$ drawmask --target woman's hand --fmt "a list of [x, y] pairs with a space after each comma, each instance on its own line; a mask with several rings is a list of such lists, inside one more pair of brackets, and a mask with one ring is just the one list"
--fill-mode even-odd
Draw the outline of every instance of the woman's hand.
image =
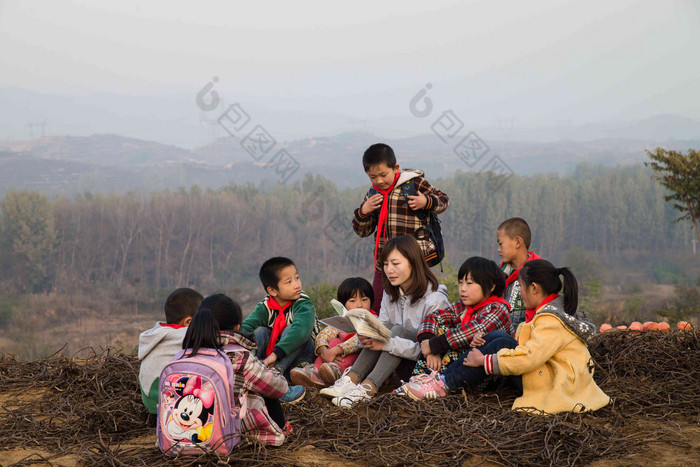
[[472, 349], [467, 355], [467, 356], [464, 360], [463, 365], [471, 367], [479, 367], [484, 365], [484, 355], [480, 350], [476, 349]]
[[485, 340], [483, 338], [485, 334], [484, 332], [477, 332], [474, 336], [470, 344], [471, 348], [479, 347], [485, 344]]
[[358, 334], [361, 343], [362, 343], [363, 347], [369, 349], [369, 350], [382, 351], [385, 344], [381, 341], [367, 337], [361, 336]]
[[427, 361], [427, 364], [428, 368], [437, 372], [441, 371], [442, 365], [442, 360], [440, 356], [432, 354], [431, 354], [426, 357]]
[[428, 339], [421, 341], [420, 345], [423, 356], [427, 358], [431, 353], [429, 342], [429, 339]]
[[339, 364], [342, 362], [342, 358], [343, 350], [339, 346], [335, 346], [331, 348], [326, 347], [325, 345], [325, 349], [320, 352], [319, 356], [323, 362], [335, 362]]

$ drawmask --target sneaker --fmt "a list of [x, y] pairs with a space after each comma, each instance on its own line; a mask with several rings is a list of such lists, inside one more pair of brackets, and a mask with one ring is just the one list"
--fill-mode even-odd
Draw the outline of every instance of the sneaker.
[[408, 383], [402, 380], [400, 386], [393, 390], [391, 394], [397, 395], [404, 396], [408, 395], [407, 387], [409, 383], [417, 382], [422, 381], [428, 378], [430, 376], [427, 374], [422, 373], [411, 376]]
[[417, 375], [413, 377], [404, 385], [408, 396], [415, 400], [430, 399], [447, 396], [447, 391], [445, 387], [445, 383], [441, 380], [440, 376], [437, 372], [433, 371], [428, 375], [426, 374]]
[[341, 408], [350, 408], [365, 400], [369, 400], [373, 397], [369, 393], [373, 387], [366, 383], [357, 385], [352, 389], [341, 395], [332, 399], [332, 403]]
[[321, 365], [318, 371], [320, 376], [327, 386], [333, 385], [338, 379], [342, 377], [343, 373], [342, 369], [337, 363], [333, 362], [326, 362]]
[[320, 377], [319, 373], [313, 365], [308, 365], [301, 368], [295, 368], [290, 371], [290, 379], [294, 385], [299, 385], [310, 388], [323, 388], [328, 385]]
[[341, 396], [352, 389], [354, 389], [357, 385], [353, 383], [348, 374], [351, 368], [347, 368], [343, 373], [341, 377], [335, 381], [335, 383], [331, 386], [320, 390], [319, 393], [324, 396], [331, 397], [336, 397]]
[[288, 390], [285, 394], [280, 400], [282, 403], [291, 404], [295, 404], [303, 399], [306, 392], [306, 389], [302, 386], [297, 385], [293, 386], [289, 386]]

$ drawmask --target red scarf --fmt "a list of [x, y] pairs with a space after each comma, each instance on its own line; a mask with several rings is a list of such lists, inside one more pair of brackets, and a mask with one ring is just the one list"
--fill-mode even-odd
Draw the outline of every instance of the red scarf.
[[507, 307], [508, 311], [510, 311], [510, 305], [505, 299], [501, 297], [492, 296], [487, 298], [474, 306], [467, 306], [465, 315], [462, 320], [462, 324], [466, 324], [467, 322], [472, 320], [475, 312], [489, 304], [494, 303], [504, 303]]
[[185, 326], [178, 324], [171, 324], [161, 323], [159, 324], [163, 327], [169, 327], [175, 329], [180, 329], [187, 326]]
[[534, 311], [529, 309], [525, 311], [526, 323], [530, 322], [534, 317], [538, 311], [542, 309], [543, 307], [557, 298], [559, 294], [551, 294], [540, 303]]
[[386, 232], [383, 232], [385, 224], [387, 223], [388, 215], [388, 206], [389, 194], [393, 191], [401, 173], [397, 171], [395, 178], [390, 187], [386, 190], [381, 190], [373, 185], [373, 188], [378, 192], [384, 196], [378, 220], [374, 254], [374, 263], [376, 269], [377, 257], [377, 253], [379, 246], [380, 239], [383, 233], [384, 233], [386, 237]]
[[[510, 274], [510, 275], [506, 280], [506, 286], [507, 286], [514, 281], [518, 279], [519, 273], [524, 264], [528, 262], [529, 261], [537, 259], [541, 259], [542, 258], [538, 255], [532, 252], [527, 252], [528, 256], [526, 260], [523, 264]], [[503, 267], [504, 263], [503, 264], [502, 262], [501, 267]]]
[[278, 314], [274, 321], [269, 342], [266, 351], [266, 356], [269, 356], [275, 348], [276, 344], [287, 324], [284, 312], [295, 302], [291, 301], [289, 302], [282, 308], [273, 297], [269, 297], [267, 301], [267, 306], [270, 310], [274, 310], [278, 311]]

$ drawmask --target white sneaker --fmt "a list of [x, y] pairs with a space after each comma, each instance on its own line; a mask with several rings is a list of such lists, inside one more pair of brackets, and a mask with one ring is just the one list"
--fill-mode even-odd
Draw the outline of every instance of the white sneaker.
[[350, 408], [365, 400], [369, 400], [373, 397], [369, 393], [372, 389], [371, 385], [366, 383], [357, 385], [354, 388], [342, 395], [332, 399], [332, 403], [342, 408]]
[[348, 374], [351, 368], [347, 368], [342, 375], [333, 385], [326, 388], [320, 390], [319, 393], [324, 396], [335, 398], [343, 395], [347, 392], [358, 386], [354, 383], [353, 383]]

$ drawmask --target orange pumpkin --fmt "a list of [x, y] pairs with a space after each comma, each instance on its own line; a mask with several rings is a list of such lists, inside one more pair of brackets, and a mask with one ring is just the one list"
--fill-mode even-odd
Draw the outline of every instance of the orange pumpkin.
[[658, 330], [662, 332], [669, 332], [670, 330], [670, 325], [666, 322], [659, 322], [658, 325]]
[[611, 325], [607, 323], [603, 323], [600, 327], [600, 332], [603, 333], [611, 329], [612, 329], [612, 327]]
[[657, 331], [658, 329], [658, 325], [656, 322], [650, 321], [646, 321], [648, 322], [643, 323], [643, 330], [646, 331]]
[[692, 329], [692, 325], [689, 322], [685, 321], [679, 321], [677, 325], [678, 329], [683, 330], [688, 330]]
[[627, 326], [623, 325], [619, 325], [621, 326], [617, 326], [616, 329], [621, 330], [626, 330], [627, 328]]
[[636, 333], [638, 333], [643, 330], [643, 326], [642, 323], [636, 321], [634, 322], [633, 322], [629, 325], [628, 330], [629, 331]]

